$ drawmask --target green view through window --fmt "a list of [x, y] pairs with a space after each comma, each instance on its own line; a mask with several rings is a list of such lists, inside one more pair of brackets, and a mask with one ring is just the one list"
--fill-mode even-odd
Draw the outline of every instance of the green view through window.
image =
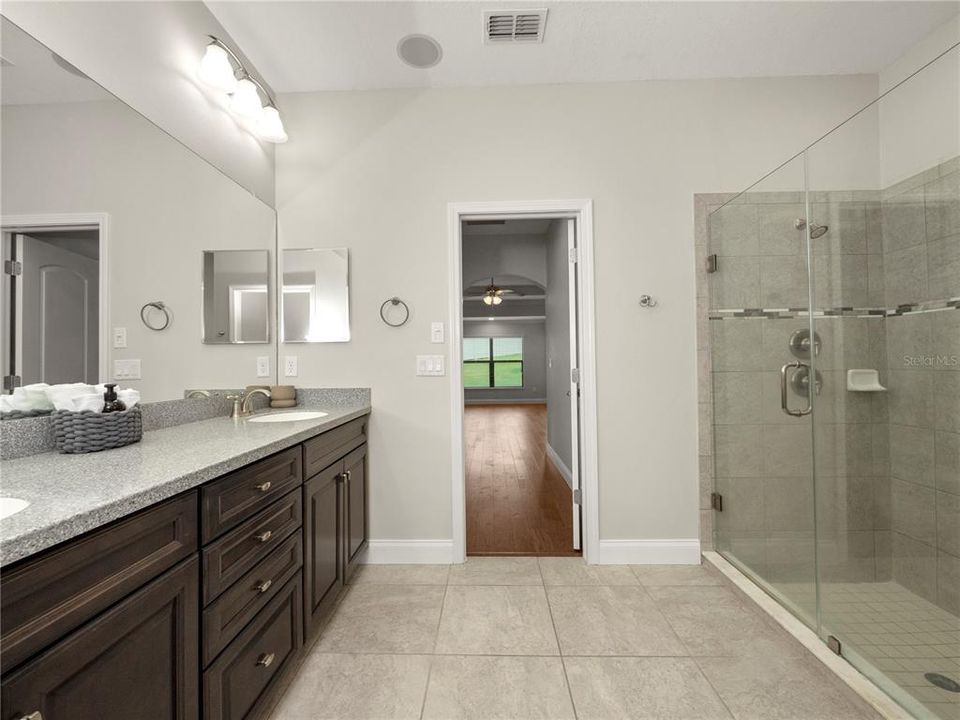
[[523, 338], [497, 338], [465, 338], [463, 353], [463, 380], [465, 388], [523, 388]]

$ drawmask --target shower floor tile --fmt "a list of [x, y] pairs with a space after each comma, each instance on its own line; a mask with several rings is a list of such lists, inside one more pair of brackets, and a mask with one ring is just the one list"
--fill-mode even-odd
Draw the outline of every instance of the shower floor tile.
[[[821, 586], [821, 614], [824, 634], [834, 635], [879, 670], [937, 717], [946, 720], [960, 720], [960, 694], [945, 690], [934, 685], [924, 677], [926, 673], [939, 673], [960, 683], [960, 618], [938, 607], [895, 582], [888, 581], [871, 583], [826, 583]], [[808, 584], [775, 584], [774, 588], [795, 602], [815, 603], [814, 589]]]

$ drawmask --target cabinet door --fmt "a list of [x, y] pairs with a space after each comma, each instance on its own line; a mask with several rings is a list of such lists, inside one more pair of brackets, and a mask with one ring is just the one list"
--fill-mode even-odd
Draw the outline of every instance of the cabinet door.
[[136, 718], [140, 720], [196, 720], [199, 716], [199, 694], [198, 631], [199, 563], [195, 557], [184, 562], [94, 619], [5, 678], [2, 684], [2, 702], [4, 718], [33, 717], [32, 712], [45, 720], [101, 720], [105, 718]]
[[346, 560], [348, 568], [346, 575], [348, 579], [361, 551], [366, 547], [367, 533], [367, 475], [366, 471], [367, 445], [362, 445], [344, 458], [344, 475], [346, 506], [346, 537], [345, 541], [347, 550]]
[[304, 485], [304, 605], [305, 636], [310, 639], [319, 629], [323, 620], [331, 609], [344, 583], [342, 500], [342, 463], [337, 463], [316, 475]]

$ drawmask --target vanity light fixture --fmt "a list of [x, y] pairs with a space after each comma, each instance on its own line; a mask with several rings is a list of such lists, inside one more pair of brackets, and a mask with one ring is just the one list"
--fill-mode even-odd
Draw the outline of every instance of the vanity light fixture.
[[[262, 84], [250, 75], [237, 55], [219, 39], [212, 35], [198, 70], [198, 76], [206, 84], [230, 95], [230, 106], [233, 112], [244, 119], [252, 121], [255, 132], [263, 140], [273, 143], [285, 143], [288, 138], [275, 103]], [[267, 101], [265, 106], [260, 96]]]

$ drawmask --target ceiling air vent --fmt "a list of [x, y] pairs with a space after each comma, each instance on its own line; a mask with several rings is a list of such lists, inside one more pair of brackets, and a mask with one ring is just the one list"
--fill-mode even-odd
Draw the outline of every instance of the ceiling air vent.
[[486, 43], [519, 42], [542, 42], [547, 14], [547, 9], [538, 9], [534, 10], [500, 11], [484, 11], [484, 35]]

